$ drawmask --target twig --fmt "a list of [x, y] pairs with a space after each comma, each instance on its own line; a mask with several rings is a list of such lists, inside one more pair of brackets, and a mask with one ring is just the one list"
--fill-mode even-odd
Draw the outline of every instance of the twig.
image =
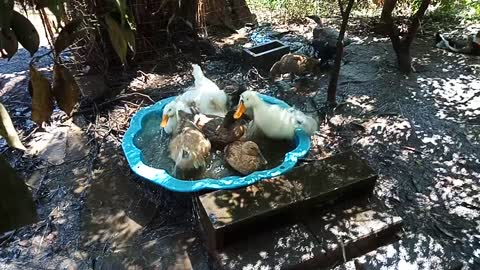
[[407, 146], [403, 146], [402, 149], [408, 150], [414, 152], [418, 154], [423, 154], [423, 152], [416, 149], [412, 147]]
[[0, 246], [2, 246], [10, 241], [12, 237], [16, 234], [17, 230], [16, 228], [9, 236], [0, 243]]
[[[95, 106], [97, 106], [97, 110], [98, 112], [98, 107], [102, 107], [109, 104], [122, 99], [125, 98], [137, 95], [147, 98], [151, 103], [155, 103], [155, 101], [149, 96], [145, 94], [137, 92], [131, 92], [133, 93], [123, 94], [125, 95], [120, 95], [114, 98], [101, 103], [97, 105], [98, 104], [94, 103]], [[90, 108], [74, 112], [71, 117], [76, 114], [88, 113], [89, 112], [94, 111], [94, 108], [92, 107]]]
[[44, 238], [46, 234], [47, 229], [48, 229], [50, 224], [50, 220], [47, 220], [47, 222], [41, 238], [37, 249], [38, 252], [41, 247], [44, 239]]

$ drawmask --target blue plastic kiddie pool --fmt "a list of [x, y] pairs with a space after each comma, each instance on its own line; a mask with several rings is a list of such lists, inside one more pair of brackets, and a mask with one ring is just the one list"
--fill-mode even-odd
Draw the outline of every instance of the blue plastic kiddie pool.
[[[155, 104], [140, 110], [132, 117], [130, 125], [123, 138], [122, 147], [130, 167], [136, 174], [156, 184], [173, 191], [182, 192], [194, 192], [206, 189], [234, 189], [250, 185], [261, 180], [279, 176], [291, 170], [296, 164], [299, 158], [304, 157], [308, 152], [310, 148], [310, 137], [301, 129], [295, 130], [295, 142], [296, 148], [291, 151], [286, 153], [283, 163], [276, 167], [268, 170], [257, 171], [245, 176], [230, 176], [219, 179], [212, 179], [208, 178], [190, 181], [181, 180], [169, 175], [166, 170], [154, 168], [147, 165], [142, 161], [142, 155], [141, 151], [134, 143], [134, 138], [142, 129], [143, 118], [150, 114], [162, 115], [164, 106], [175, 99], [175, 97], [171, 97], [159, 101]], [[281, 100], [265, 95], [260, 95], [265, 102], [278, 105], [287, 108], [291, 107]]]

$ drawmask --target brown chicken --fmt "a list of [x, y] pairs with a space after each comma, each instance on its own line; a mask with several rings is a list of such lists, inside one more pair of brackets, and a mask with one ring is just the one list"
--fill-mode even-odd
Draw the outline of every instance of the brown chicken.
[[320, 69], [320, 62], [318, 59], [312, 58], [303, 55], [290, 53], [285, 55], [278, 61], [274, 64], [270, 70], [270, 75], [272, 80], [275, 80], [276, 77], [282, 74], [289, 73], [291, 77], [292, 82], [295, 74], [296, 76], [304, 75], [308, 73], [317, 73]]

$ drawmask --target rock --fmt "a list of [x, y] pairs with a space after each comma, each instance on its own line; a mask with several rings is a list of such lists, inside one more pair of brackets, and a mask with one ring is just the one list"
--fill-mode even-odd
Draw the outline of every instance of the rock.
[[53, 165], [61, 165], [64, 161], [66, 149], [67, 133], [69, 127], [62, 127], [64, 126], [53, 129], [51, 132], [39, 132], [34, 135], [34, 138], [29, 145], [27, 153], [31, 155], [38, 155], [42, 159], [48, 162]]
[[90, 151], [90, 147], [87, 143], [88, 141], [86, 135], [81, 128], [76, 125], [72, 123], [68, 132], [66, 144], [66, 155], [68, 160], [79, 160], [87, 156]]

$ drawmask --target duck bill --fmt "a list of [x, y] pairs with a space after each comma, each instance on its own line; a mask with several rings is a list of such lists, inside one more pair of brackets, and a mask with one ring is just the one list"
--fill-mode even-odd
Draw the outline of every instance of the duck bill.
[[243, 102], [244, 101], [240, 101], [240, 102], [234, 115], [234, 119], [239, 119], [245, 112], [246, 108]]
[[166, 127], [167, 123], [168, 123], [168, 119], [169, 119], [168, 115], [164, 115], [162, 119], [162, 121], [160, 125], [162, 128]]

